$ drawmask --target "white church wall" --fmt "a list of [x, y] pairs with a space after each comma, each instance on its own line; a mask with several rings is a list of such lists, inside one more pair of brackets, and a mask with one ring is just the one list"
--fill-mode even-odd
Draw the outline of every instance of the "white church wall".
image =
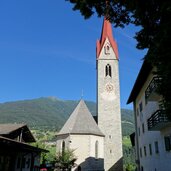
[[97, 136], [93, 135], [90, 135], [90, 156], [94, 157], [95, 158], [96, 158], [95, 153], [95, 145], [97, 141], [98, 143], [98, 151], [97, 158], [104, 158], [104, 137]]
[[[103, 142], [103, 137], [92, 135], [71, 135], [71, 141], [70, 148], [73, 149], [74, 149], [75, 156], [79, 157], [78, 158], [76, 162], [77, 165], [80, 166], [81, 166], [82, 170], [103, 170], [103, 147], [104, 149]], [[99, 156], [97, 159], [95, 156], [95, 144], [97, 140], [99, 143], [98, 152]]]
[[57, 152], [62, 152], [62, 143], [65, 142], [65, 148], [69, 148], [70, 146], [70, 138], [69, 134], [65, 134], [63, 135], [59, 135], [57, 136], [56, 149]]
[[[74, 150], [74, 153], [77, 158], [76, 164], [78, 166], [72, 170], [78, 169], [77, 168], [79, 165], [83, 171], [86, 170], [103, 170], [104, 166], [103, 160], [104, 156], [104, 137], [93, 135], [82, 135], [76, 134], [78, 135], [70, 134], [72, 135], [67, 134], [69, 135], [62, 135], [58, 136], [57, 141], [57, 150], [60, 151], [62, 150], [62, 142], [64, 141], [66, 146], [64, 147]], [[96, 158], [95, 151], [95, 145], [98, 140], [98, 152], [97, 150], [98, 155]]]

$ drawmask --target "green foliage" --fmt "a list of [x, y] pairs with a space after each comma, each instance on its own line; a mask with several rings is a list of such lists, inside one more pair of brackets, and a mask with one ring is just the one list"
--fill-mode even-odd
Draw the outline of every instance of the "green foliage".
[[32, 129], [31, 131], [36, 139], [41, 142], [48, 142], [46, 141], [51, 142], [57, 141], [56, 140], [56, 132], [49, 130], [44, 129], [46, 130], [33, 129], [35, 130]]
[[121, 113], [122, 127], [122, 134], [123, 136], [127, 136], [134, 132], [134, 124], [133, 111], [131, 110], [125, 109], [121, 109]]
[[136, 167], [135, 160], [135, 150], [131, 145], [130, 138], [126, 136], [124, 137], [123, 138], [123, 151], [124, 163], [124, 167], [125, 171], [134, 171]]
[[46, 149], [50, 152], [46, 153], [45, 159], [46, 163], [54, 163], [54, 162], [56, 155], [56, 146], [47, 146]]
[[73, 166], [74, 168], [75, 162], [77, 159], [74, 154], [74, 150], [68, 149], [66, 149], [62, 152], [58, 152], [56, 158], [55, 164], [56, 168], [59, 168], [63, 170], [66, 169], [71, 169]]
[[0, 116], [1, 118], [0, 123], [26, 123], [31, 127], [37, 129], [58, 130], [61, 128], [71, 112], [72, 112], [77, 103], [77, 101], [64, 101], [53, 98], [37, 98], [39, 99], [27, 100], [19, 101], [15, 102], [11, 102], [0, 104]]
[[39, 148], [48, 150], [50, 152], [45, 153], [47, 152], [42, 152], [41, 155], [41, 159], [40, 163], [44, 164], [47, 163], [53, 163], [55, 159], [56, 155], [56, 147], [46, 145], [45, 143], [41, 141], [37, 141], [37, 142], [30, 144], [32, 145]]
[[128, 171], [135, 171], [135, 166], [131, 164], [129, 164], [127, 165], [125, 170]]

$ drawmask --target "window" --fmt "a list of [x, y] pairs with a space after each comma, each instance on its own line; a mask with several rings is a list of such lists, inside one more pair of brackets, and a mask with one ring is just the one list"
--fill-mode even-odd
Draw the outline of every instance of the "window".
[[155, 141], [155, 153], [159, 153], [158, 141]]
[[170, 151], [171, 149], [171, 137], [170, 136], [166, 136], [165, 138], [164, 136], [165, 145], [165, 149], [166, 151]]
[[63, 141], [62, 144], [62, 156], [64, 154], [65, 150], [65, 141]]
[[97, 160], [98, 156], [98, 148], [99, 144], [97, 140], [95, 143], [95, 157]]
[[144, 122], [142, 125], [142, 131], [144, 134], [145, 130], [144, 127]]
[[140, 157], [142, 157], [142, 149], [140, 147]]
[[146, 95], [145, 98], [145, 105], [147, 105], [148, 101]]
[[78, 169], [76, 170], [81, 171], [81, 166], [78, 166]]
[[104, 48], [105, 54], [110, 54], [110, 44], [106, 44]]
[[144, 156], [146, 156], [147, 155], [146, 150], [146, 146], [144, 146]]
[[139, 105], [139, 109], [141, 113], [143, 109], [142, 101]]
[[105, 70], [105, 76], [109, 76], [112, 77], [111, 68], [112, 67], [108, 64], [107, 63]]
[[142, 109], [143, 111], [143, 106], [142, 102], [140, 102], [139, 107], [140, 120], [142, 123], [143, 119], [143, 114]]
[[152, 155], [152, 146], [153, 145], [149, 144], [149, 154]]
[[143, 166], [141, 166], [141, 171], [144, 171]]

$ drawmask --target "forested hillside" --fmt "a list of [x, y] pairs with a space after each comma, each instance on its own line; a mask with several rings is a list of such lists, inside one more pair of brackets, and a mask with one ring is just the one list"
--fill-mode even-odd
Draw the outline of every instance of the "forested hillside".
[[[12, 102], [8, 102], [0, 104], [0, 123], [25, 123], [29, 125], [29, 127], [36, 129], [51, 130], [53, 130], [58, 131], [63, 125], [78, 103], [78, 101], [68, 100], [62, 100], [52, 97], [44, 97], [40, 98], [31, 100], [25, 100]], [[122, 125], [123, 135], [127, 135], [133, 132], [134, 130], [134, 126], [133, 113], [131, 110], [123, 109], [121, 110], [122, 114]], [[94, 102], [86, 101], [86, 103], [92, 115], [96, 115], [96, 105]]]

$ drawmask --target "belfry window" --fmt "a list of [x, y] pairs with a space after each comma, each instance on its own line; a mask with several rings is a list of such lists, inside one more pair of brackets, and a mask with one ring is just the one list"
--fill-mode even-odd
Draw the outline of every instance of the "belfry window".
[[108, 64], [107, 63], [105, 70], [105, 76], [109, 76], [112, 77], [111, 68], [112, 67]]
[[98, 156], [98, 150], [99, 142], [97, 140], [95, 143], [95, 157], [97, 160]]

